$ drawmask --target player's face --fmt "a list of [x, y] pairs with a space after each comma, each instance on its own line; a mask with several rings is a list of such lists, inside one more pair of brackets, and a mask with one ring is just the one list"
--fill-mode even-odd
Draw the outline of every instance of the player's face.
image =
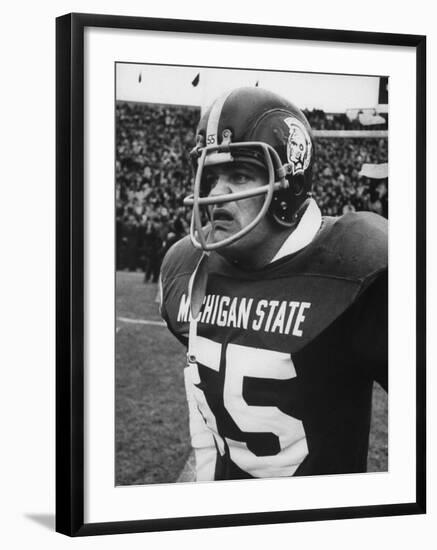
[[[253, 189], [267, 184], [267, 178], [264, 171], [253, 164], [240, 162], [232, 163], [206, 167], [204, 175], [209, 192], [210, 197]], [[213, 205], [210, 209], [212, 224], [212, 230], [209, 237], [210, 242], [218, 242], [236, 233], [248, 225], [258, 214], [265, 200], [265, 194], [241, 200]], [[240, 252], [246, 252], [254, 251], [259, 246], [266, 242], [266, 238], [272, 229], [270, 220], [264, 217], [249, 233], [233, 243], [223, 248], [224, 255], [231, 252], [234, 256]]]

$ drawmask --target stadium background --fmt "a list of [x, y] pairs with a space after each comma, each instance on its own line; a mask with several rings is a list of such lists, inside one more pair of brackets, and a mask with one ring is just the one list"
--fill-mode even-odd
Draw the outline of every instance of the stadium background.
[[[192, 471], [183, 380], [184, 348], [168, 333], [160, 319], [155, 301], [160, 264], [167, 249], [188, 232], [190, 211], [183, 206], [183, 199], [190, 191], [192, 179], [188, 153], [194, 142], [194, 132], [201, 113], [201, 106], [118, 100], [116, 104], [116, 173], [115, 190], [116, 212], [116, 399], [115, 484], [123, 485], [185, 481], [191, 479]], [[367, 104], [341, 112], [326, 112], [321, 108], [303, 109], [316, 135], [316, 150], [314, 172], [314, 194], [324, 215], [340, 215], [348, 211], [369, 210], [388, 217], [388, 178], [384, 172], [388, 158], [387, 81], [379, 78], [378, 102], [372, 107]], [[370, 471], [387, 471], [387, 397], [375, 384], [368, 467]], [[203, 74], [197, 71], [189, 83], [193, 89], [198, 87]], [[141, 69], [136, 76], [138, 86], [145, 86]]]

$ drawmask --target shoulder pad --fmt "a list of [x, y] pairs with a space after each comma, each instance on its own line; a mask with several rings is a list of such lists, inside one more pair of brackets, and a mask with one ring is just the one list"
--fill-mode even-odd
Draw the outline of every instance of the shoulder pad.
[[174, 244], [167, 252], [164, 258], [161, 269], [161, 277], [163, 284], [177, 276], [185, 275], [189, 275], [193, 272], [202, 253], [202, 251], [195, 249], [188, 235]]
[[312, 246], [308, 247], [307, 254], [303, 254], [303, 267], [306, 272], [312, 272], [322, 276], [346, 278], [362, 282], [388, 267], [388, 225], [387, 220], [376, 214], [367, 212], [359, 212], [346, 214], [338, 218], [325, 218], [319, 237], [315, 239]]

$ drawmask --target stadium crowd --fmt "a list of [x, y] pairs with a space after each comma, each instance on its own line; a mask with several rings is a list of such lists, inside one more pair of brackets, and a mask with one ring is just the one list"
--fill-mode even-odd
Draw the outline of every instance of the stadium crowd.
[[[118, 102], [116, 108], [116, 269], [144, 270], [144, 281], [157, 281], [162, 258], [169, 247], [189, 231], [190, 210], [183, 206], [183, 198], [190, 192], [192, 175], [188, 153], [194, 142], [195, 130], [200, 113], [198, 108], [123, 102]], [[324, 215], [339, 215], [348, 211], [370, 210], [388, 217], [388, 195], [387, 180], [370, 180], [359, 175], [363, 163], [386, 163], [388, 156], [387, 139], [371, 138], [317, 138], [316, 143], [316, 153], [314, 169], [314, 195]], [[351, 120], [345, 115], [331, 115], [318, 110], [304, 111], [313, 129], [334, 130], [363, 129], [358, 119]]]

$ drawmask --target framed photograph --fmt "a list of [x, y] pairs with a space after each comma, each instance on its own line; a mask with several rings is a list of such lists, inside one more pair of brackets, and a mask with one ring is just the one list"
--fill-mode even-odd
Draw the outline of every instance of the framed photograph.
[[70, 13], [57, 19], [56, 45], [57, 91], [57, 424], [56, 531], [72, 536], [201, 528], [426, 513], [425, 393], [425, 205], [426, 161], [425, 98], [426, 38], [421, 36]]

